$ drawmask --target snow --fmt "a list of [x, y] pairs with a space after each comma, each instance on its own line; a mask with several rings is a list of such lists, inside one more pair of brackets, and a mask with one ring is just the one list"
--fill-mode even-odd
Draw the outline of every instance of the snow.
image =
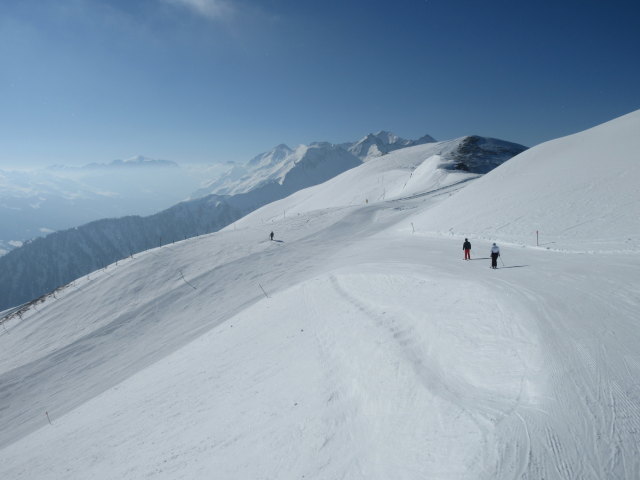
[[425, 135], [417, 140], [410, 140], [402, 138], [388, 131], [380, 131], [365, 136], [356, 142], [343, 144], [342, 147], [346, 149], [365, 162], [369, 160], [386, 154], [398, 149], [425, 143], [436, 142], [431, 136]]
[[[250, 478], [255, 479], [387, 479], [640, 478], [640, 340], [637, 244], [612, 239], [612, 234], [634, 239], [637, 224], [624, 224], [626, 217], [600, 218], [604, 210], [637, 216], [637, 146], [632, 136], [640, 111], [600, 127], [531, 149], [484, 176], [440, 168], [447, 156], [427, 144], [396, 151], [256, 211], [220, 232], [150, 250], [81, 279], [18, 316], [5, 320], [0, 330], [0, 478], [16, 479]], [[567, 204], [581, 205], [585, 223], [573, 248], [538, 249], [525, 234], [537, 228], [516, 217], [523, 212], [554, 226], [574, 220]], [[543, 206], [560, 202], [554, 210], [536, 210], [529, 191], [507, 187], [530, 182]], [[489, 270], [488, 252], [492, 241], [500, 243], [503, 262], [498, 270]], [[593, 159], [605, 137], [616, 159], [603, 166]], [[462, 261], [462, 234], [472, 237], [472, 261]], [[491, 195], [500, 196], [504, 218], [495, 218]], [[626, 173], [613, 190], [611, 170]], [[576, 174], [591, 188], [574, 188]], [[604, 222], [614, 234], [599, 230]], [[590, 247], [589, 255], [575, 252]], [[594, 206], [598, 197], [607, 205]]]
[[191, 196], [196, 198], [212, 194], [237, 196], [238, 199], [243, 193], [256, 198], [255, 203], [261, 205], [286, 196], [299, 189], [320, 183], [348, 169], [360, 165], [360, 160], [342, 148], [326, 142], [319, 142], [309, 145], [300, 145], [292, 150], [286, 145], [282, 144], [269, 151], [256, 156], [244, 166], [235, 166], [223, 175], [208, 183]]
[[[261, 153], [243, 165], [235, 165], [223, 174], [206, 183], [191, 195], [193, 199], [211, 194], [224, 195], [236, 195], [248, 193], [265, 186], [288, 183], [288, 195], [301, 188], [317, 184], [330, 178], [329, 174], [336, 174], [370, 160], [396, 150], [420, 144], [434, 142], [433, 138], [426, 135], [417, 140], [407, 140], [387, 131], [380, 131], [374, 134], [369, 134], [356, 142], [350, 142], [337, 145], [326, 142], [315, 142], [308, 145], [299, 145], [293, 149], [282, 143], [269, 151]], [[308, 168], [317, 168], [322, 163], [325, 173], [314, 173], [313, 182], [308, 176], [295, 173]], [[287, 181], [287, 177], [294, 177], [298, 182]]]
[[[453, 191], [481, 175], [472, 171], [455, 170], [456, 155], [467, 136], [458, 139], [409, 147], [391, 153], [383, 157], [370, 159], [361, 166], [347, 171], [315, 187], [300, 190], [283, 200], [271, 203], [237, 221], [236, 226], [255, 222], [257, 217], [263, 222], [287, 215], [304, 213], [324, 208], [362, 205], [382, 201], [395, 200], [417, 196], [442, 194], [449, 190]], [[492, 139], [485, 139], [485, 145], [491, 148], [495, 145], [511, 148], [515, 145]], [[509, 159], [515, 152], [507, 154], [492, 156], [487, 161], [494, 164]], [[481, 171], [485, 166], [478, 165]]]
[[545, 143], [523, 153], [503, 164], [447, 202], [440, 205], [415, 222], [422, 227], [441, 234], [449, 233], [486, 239], [497, 238], [518, 245], [535, 245], [537, 231], [543, 245], [549, 248], [580, 252], [627, 251], [639, 252], [640, 248], [640, 199], [637, 186], [640, 175], [640, 114], [636, 111], [607, 123], [570, 136]]

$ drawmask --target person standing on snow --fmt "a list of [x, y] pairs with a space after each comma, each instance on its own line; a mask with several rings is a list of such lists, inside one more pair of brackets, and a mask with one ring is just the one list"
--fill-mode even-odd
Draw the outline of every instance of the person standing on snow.
[[274, 234], [273, 230], [270, 234], [270, 239], [272, 242], [274, 238]]
[[463, 244], [464, 255], [464, 259], [466, 260], [470, 260], [470, 256], [471, 244], [466, 237], [465, 240]]
[[491, 268], [496, 269], [497, 267], [497, 260], [500, 255], [500, 251], [498, 246], [494, 242], [491, 248]]

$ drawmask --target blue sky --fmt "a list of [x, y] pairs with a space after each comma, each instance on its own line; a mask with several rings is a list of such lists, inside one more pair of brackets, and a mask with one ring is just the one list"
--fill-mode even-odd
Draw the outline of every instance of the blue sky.
[[372, 131], [389, 130], [409, 139], [428, 134], [442, 140], [474, 133], [531, 145], [579, 131], [640, 108], [640, 7], [636, 1], [548, 0], [398, 0], [394, 1], [362, 0], [1, 0], [0, 5], [0, 168], [58, 163], [79, 164], [143, 155], [186, 163], [245, 160], [280, 143], [297, 144], [323, 140], [336, 143], [355, 140]]

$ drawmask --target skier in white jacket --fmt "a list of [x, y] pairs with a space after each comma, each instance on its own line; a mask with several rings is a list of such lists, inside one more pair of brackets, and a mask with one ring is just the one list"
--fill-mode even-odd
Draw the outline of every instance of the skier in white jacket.
[[494, 242], [491, 248], [491, 268], [496, 269], [497, 267], [497, 259], [500, 255], [500, 249]]

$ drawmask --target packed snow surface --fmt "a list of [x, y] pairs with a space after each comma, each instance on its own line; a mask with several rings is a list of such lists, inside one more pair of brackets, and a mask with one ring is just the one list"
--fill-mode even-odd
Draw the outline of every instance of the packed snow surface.
[[534, 243], [538, 232], [539, 243], [550, 248], [568, 251], [594, 252], [613, 251], [640, 251], [640, 113], [637, 111], [582, 132], [542, 144], [523, 153], [506, 162], [447, 202], [436, 207], [418, 221], [420, 226], [439, 233], [477, 236], [486, 239], [496, 238], [522, 245]]
[[[437, 154], [423, 146], [405, 149], [369, 162], [334, 179], [262, 208], [221, 232], [151, 250], [83, 278], [21, 314], [5, 320], [0, 331], [0, 479], [137, 479], [141, 478], [300, 479], [633, 479], [640, 478], [640, 288], [636, 279], [640, 263], [637, 242], [621, 241], [627, 250], [595, 228], [584, 228], [582, 242], [572, 250], [540, 248], [522, 233], [528, 228], [521, 218], [510, 231], [494, 221], [494, 210], [483, 204], [497, 185], [518, 181], [531, 165], [514, 168], [525, 154], [541, 162], [554, 157], [559, 168], [547, 180], [529, 175], [543, 202], [547, 197], [582, 206], [586, 223], [602, 221], [587, 215], [595, 197], [604, 196], [610, 209], [626, 207], [638, 219], [636, 152], [632, 138], [613, 134], [640, 117], [638, 112], [582, 134], [586, 143], [608, 131], [623, 144], [614, 147], [629, 160], [616, 164], [635, 180], [620, 182], [615, 194], [609, 184], [588, 180], [589, 189], [564, 189], [561, 197], [552, 176], [581, 167], [584, 180], [595, 166], [579, 141], [571, 148], [561, 141], [534, 148], [483, 177], [442, 169]], [[484, 229], [474, 236], [472, 227], [449, 230], [433, 224], [449, 207], [453, 215], [466, 207]], [[625, 215], [607, 219], [610, 229], [634, 239], [636, 225], [624, 225]], [[499, 270], [489, 270], [488, 251], [493, 240], [503, 246]], [[544, 217], [556, 225], [573, 218], [564, 206]], [[461, 233], [467, 233], [472, 243], [472, 261], [463, 261]], [[511, 213], [519, 199], [506, 196], [500, 205]], [[592, 253], [578, 253], [587, 244]]]

